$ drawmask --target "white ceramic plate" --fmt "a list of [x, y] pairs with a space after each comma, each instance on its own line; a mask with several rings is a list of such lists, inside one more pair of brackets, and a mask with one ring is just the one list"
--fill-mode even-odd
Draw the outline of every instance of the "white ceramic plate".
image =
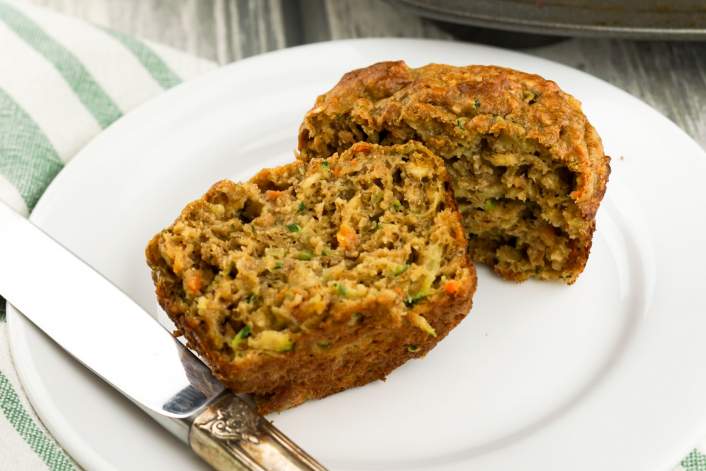
[[[531, 56], [475, 45], [415, 40], [366, 40], [328, 43], [281, 51], [242, 61], [170, 91], [119, 121], [90, 144], [56, 179], [33, 212], [32, 220], [130, 294], [148, 311], [159, 316], [142, 250], [151, 235], [171, 222], [183, 205], [223, 177], [243, 180], [263, 166], [273, 166], [292, 159], [298, 123], [317, 95], [331, 87], [345, 71], [381, 60], [402, 58], [415, 67], [430, 62], [457, 64], [498, 64], [541, 74], [582, 100], [587, 114], [598, 130], [613, 161], [608, 192], [601, 208], [592, 254], [584, 274], [574, 286], [534, 282], [518, 285], [502, 281], [482, 267], [472, 314], [423, 360], [411, 361], [387, 379], [273, 416], [277, 425], [333, 470], [614, 470], [663, 470], [678, 461], [706, 432], [706, 314], [706, 299], [703, 295], [704, 239], [703, 193], [699, 190], [706, 167], [705, 153], [673, 124], [637, 99], [584, 73]], [[14, 358], [24, 385], [37, 412], [55, 437], [81, 465], [91, 470], [204, 469], [184, 447], [71, 359], [12, 309], [9, 318]]]

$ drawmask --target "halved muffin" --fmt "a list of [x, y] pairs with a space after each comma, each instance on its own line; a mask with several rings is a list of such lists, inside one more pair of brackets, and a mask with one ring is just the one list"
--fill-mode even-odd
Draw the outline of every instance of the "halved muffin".
[[599, 137], [582, 112], [578, 101], [564, 92], [554, 83], [539, 76], [494, 66], [475, 66], [459, 67], [434, 63], [414, 70], [401, 61], [380, 63], [345, 74], [335, 87], [319, 97], [300, 127], [299, 138], [300, 159], [320, 158], [344, 150], [359, 141], [389, 145], [417, 140], [444, 159], [468, 236], [472, 259], [489, 265], [504, 278], [519, 281], [532, 277], [574, 282], [586, 264], [595, 227], [595, 214], [605, 191], [610, 168]]
[[202, 198], [189, 204], [172, 225], [155, 236], [145, 250], [159, 301], [184, 336], [223, 383], [236, 392], [253, 394], [261, 412], [278, 410], [382, 378], [408, 359], [424, 355], [468, 314], [477, 278], [467, 253], [467, 242], [442, 160], [417, 143], [385, 147], [362, 143], [327, 159], [313, 159], [259, 172], [249, 183], [217, 182]]

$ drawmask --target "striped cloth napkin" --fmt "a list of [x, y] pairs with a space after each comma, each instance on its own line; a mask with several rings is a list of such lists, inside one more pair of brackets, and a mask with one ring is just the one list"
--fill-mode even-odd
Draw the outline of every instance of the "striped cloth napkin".
[[[27, 215], [56, 174], [95, 136], [136, 106], [185, 80], [214, 68], [215, 64], [166, 48], [18, 2], [0, 1], [0, 198], [21, 213]], [[0, 471], [39, 470], [73, 471], [80, 469], [49, 435], [33, 412], [23, 392], [12, 363], [8, 345], [4, 300], [0, 299]]]
[[[53, 178], [87, 142], [131, 109], [168, 88], [213, 68], [214, 64], [153, 44], [21, 3], [0, 0], [0, 198], [23, 214], [28, 214]], [[4, 301], [0, 300], [0, 471], [41, 470], [72, 471], [80, 469], [46, 431], [28, 403], [13, 366], [8, 346]], [[706, 454], [695, 448], [673, 471], [706, 471]]]

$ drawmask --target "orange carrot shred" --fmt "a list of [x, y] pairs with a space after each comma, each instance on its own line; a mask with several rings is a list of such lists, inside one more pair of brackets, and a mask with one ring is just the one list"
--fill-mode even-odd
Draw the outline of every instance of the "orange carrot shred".
[[268, 201], [271, 201], [283, 194], [283, 191], [273, 190], [268, 190], [265, 192], [265, 196]]
[[451, 280], [444, 283], [443, 288], [444, 292], [451, 295], [456, 294], [459, 290], [460, 287], [458, 282], [453, 280]]

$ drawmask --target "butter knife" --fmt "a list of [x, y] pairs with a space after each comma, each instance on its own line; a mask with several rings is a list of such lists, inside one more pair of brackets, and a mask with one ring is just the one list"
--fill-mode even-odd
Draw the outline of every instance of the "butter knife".
[[195, 453], [217, 470], [292, 471], [312, 470], [321, 471], [326, 469], [290, 440], [263, 417], [257, 414], [248, 399], [228, 392], [205, 365], [122, 291], [19, 214], [0, 201], [0, 294], [72, 356], [129, 399], [169, 431], [188, 444]]

